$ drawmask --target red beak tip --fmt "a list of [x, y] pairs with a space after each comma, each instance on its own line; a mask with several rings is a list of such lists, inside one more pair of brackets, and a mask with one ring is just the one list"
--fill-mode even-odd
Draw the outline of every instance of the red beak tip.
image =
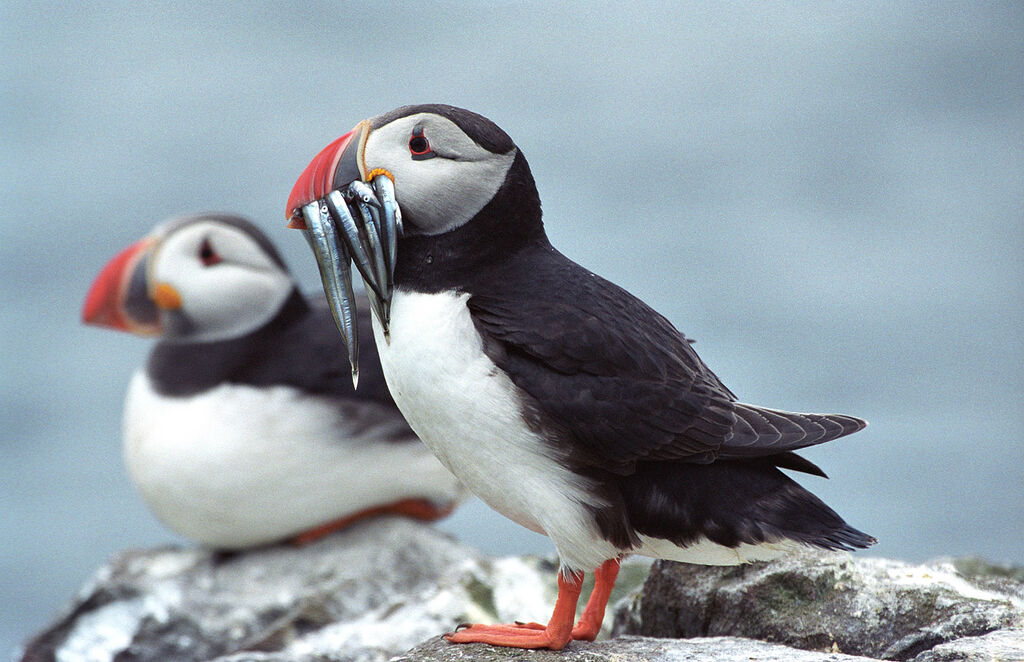
[[82, 309], [82, 321], [87, 324], [128, 331], [129, 326], [120, 309], [120, 300], [122, 296], [123, 281], [137, 259], [152, 243], [150, 239], [144, 239], [126, 248], [105, 264], [90, 287]]
[[111, 299], [111, 293], [104, 288], [108, 284], [99, 279], [90, 290], [82, 309], [81, 319], [84, 324], [111, 328], [118, 330], [128, 330], [128, 327], [116, 307], [116, 302]]
[[[341, 155], [351, 141], [356, 130], [353, 130], [336, 139], [321, 150], [311, 161], [296, 180], [288, 200], [286, 211], [286, 217], [290, 219], [289, 227], [298, 227], [302, 229], [306, 226], [297, 213], [300, 208], [309, 203], [325, 196], [333, 189], [334, 176]], [[302, 226], [293, 225], [297, 216]]]

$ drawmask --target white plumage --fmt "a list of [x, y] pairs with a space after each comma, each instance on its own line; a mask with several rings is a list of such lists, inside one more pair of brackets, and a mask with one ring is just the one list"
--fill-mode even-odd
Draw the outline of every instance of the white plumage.
[[[195, 396], [163, 397], [153, 390], [142, 370], [131, 379], [124, 414], [124, 457], [131, 480], [159, 519], [184, 537], [215, 547], [238, 548], [289, 537], [349, 513], [413, 497], [427, 497], [441, 505], [452, 499], [453, 479], [422, 444], [386, 441], [395, 423], [364, 424], [374, 418], [370, 412], [360, 413], [358, 430], [331, 399], [304, 394], [288, 386], [258, 388], [225, 383]], [[377, 420], [394, 421], [393, 415]]]

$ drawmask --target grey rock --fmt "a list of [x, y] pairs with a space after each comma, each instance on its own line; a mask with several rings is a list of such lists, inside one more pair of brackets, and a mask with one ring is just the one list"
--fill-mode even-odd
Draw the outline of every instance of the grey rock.
[[1024, 630], [1013, 629], [996, 631], [981, 636], [964, 638], [938, 645], [914, 658], [912, 662], [1024, 662]]
[[[57, 622], [28, 642], [24, 662], [338, 662], [381, 662], [463, 622], [546, 621], [554, 604], [556, 561], [530, 557], [488, 558], [426, 525], [395, 517], [370, 521], [302, 548], [282, 544], [231, 555], [186, 547], [124, 552], [98, 571]], [[614, 599], [643, 583], [651, 562], [643, 559], [624, 562]]]
[[231, 555], [196, 549], [170, 548], [122, 553], [100, 569], [58, 620], [26, 645], [24, 662], [197, 662], [211, 660], [381, 662], [429, 637], [453, 629], [459, 622], [547, 617], [554, 600], [554, 563], [534, 558], [490, 559], [457, 543], [444, 534], [422, 524], [396, 517], [368, 522], [301, 548], [279, 545]]
[[991, 573], [991, 567], [963, 576], [951, 562], [913, 565], [890, 560], [855, 557], [851, 555], [807, 552], [764, 564], [730, 567], [707, 567], [667, 562], [655, 562], [642, 593], [629, 596], [616, 605], [614, 632], [663, 637], [739, 636], [780, 643], [807, 650], [831, 650], [883, 659], [909, 660], [944, 643], [1024, 625], [1024, 602], [1021, 597], [1021, 586], [1011, 571]]
[[612, 622], [610, 635], [614, 637], [623, 635], [638, 634], [643, 631], [642, 612], [644, 584], [635, 588], [624, 596], [613, 602], [610, 599], [610, 614], [606, 614], [606, 623], [610, 618]]
[[[847, 555], [807, 554], [760, 565], [718, 569], [659, 562], [652, 567], [646, 559], [626, 559], [613, 597], [614, 615], [605, 622], [617, 637], [592, 643], [572, 642], [564, 651], [531, 651], [475, 645], [452, 645], [437, 636], [463, 622], [546, 621], [554, 602], [556, 561], [529, 557], [490, 559], [419, 522], [387, 518], [368, 522], [304, 547], [277, 545], [230, 555], [184, 547], [125, 552], [100, 569], [55, 623], [27, 643], [24, 662], [367, 662], [452, 660], [668, 661], [793, 660], [799, 662], [864, 660], [851, 654], [924, 662], [1024, 659], [1024, 571], [969, 558], [919, 566]], [[686, 638], [657, 639], [634, 634]]]
[[391, 662], [503, 662], [517, 660], [536, 662], [747, 662], [754, 660], [761, 662], [861, 662], [870, 659], [834, 653], [803, 651], [775, 644], [745, 639], [727, 637], [678, 640], [625, 636], [611, 640], [594, 642], [572, 642], [562, 651], [528, 650], [494, 647], [478, 644], [451, 645], [440, 637], [429, 640], [396, 658]]
[[1024, 601], [1024, 566], [1017, 566], [993, 563], [976, 557], [965, 557], [961, 558], [942, 558], [934, 562], [952, 565], [958, 573], [980, 587], [1009, 594], [1014, 596]]

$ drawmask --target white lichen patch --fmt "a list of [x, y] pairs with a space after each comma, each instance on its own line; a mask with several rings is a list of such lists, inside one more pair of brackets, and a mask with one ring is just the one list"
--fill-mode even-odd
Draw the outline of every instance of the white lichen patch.
[[146, 600], [140, 598], [121, 602], [115, 602], [85, 614], [80, 617], [62, 645], [56, 652], [57, 662], [109, 662], [118, 653], [129, 646], [141, 620], [147, 615]]
[[943, 562], [928, 566], [913, 566], [912, 568], [923, 568], [927, 571], [922, 574], [922, 578], [928, 581], [943, 584], [964, 598], [969, 599], [988, 601], [1008, 601], [1024, 610], [1024, 601], [1009, 594], [986, 590], [976, 586], [962, 576], [951, 563]]
[[196, 549], [167, 549], [149, 553], [143, 556], [137, 556], [130, 559], [128, 563], [128, 572], [149, 578], [154, 581], [158, 581], [179, 576], [200, 562], [207, 556], [207, 552]]
[[861, 591], [875, 595], [884, 594], [886, 590], [896, 587], [908, 590], [915, 589], [945, 593], [957, 602], [968, 600], [1009, 603], [1024, 609], [1024, 602], [1007, 594], [983, 589], [973, 584], [958, 573], [951, 563], [942, 563], [914, 565], [895, 560], [874, 558], [862, 558], [840, 563], [841, 570], [855, 575], [857, 580], [852, 583], [861, 586]]
[[468, 558], [459, 563], [442, 581], [417, 595], [396, 596], [396, 600], [349, 620], [332, 624], [308, 634], [290, 643], [284, 651], [287, 655], [299, 659], [328, 650], [405, 650], [424, 640], [455, 628], [460, 622], [510, 622], [516, 620], [547, 620], [553, 605], [554, 572], [536, 559], [511, 557], [490, 561]]
[[494, 604], [500, 622], [522, 621], [546, 622], [550, 617], [556, 595], [556, 571], [543, 568], [544, 562], [539, 559], [530, 557], [508, 557], [495, 560], [489, 580], [493, 586]]
[[461, 605], [459, 599], [447, 592], [432, 596], [424, 602], [389, 605], [367, 613], [357, 619], [335, 623], [313, 632], [290, 643], [283, 651], [285, 655], [299, 659], [329, 651], [343, 651], [368, 648], [392, 651], [405, 650], [430, 637], [452, 629], [452, 616], [458, 612]]

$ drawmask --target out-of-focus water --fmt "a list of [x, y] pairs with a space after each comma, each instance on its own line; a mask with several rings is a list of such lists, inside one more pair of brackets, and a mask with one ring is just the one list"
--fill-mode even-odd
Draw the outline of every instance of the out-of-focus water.
[[[1024, 467], [1022, 399], [1024, 240], [1024, 14], [1018, 4], [731, 6], [589, 3], [574, 10], [537, 3], [308, 3], [304, 9], [244, 2], [197, 6], [127, 3], [0, 5], [0, 303], [0, 649], [7, 651], [46, 623], [95, 567], [119, 549], [177, 542], [152, 519], [129, 486], [120, 461], [119, 416], [126, 381], [149, 349], [145, 340], [82, 326], [77, 319], [84, 294], [100, 265], [157, 221], [183, 211], [224, 210], [247, 214], [263, 226], [309, 290], [317, 286], [315, 268], [301, 237], [284, 229], [283, 209], [291, 184], [314, 153], [361, 119], [404, 103], [447, 102], [477, 110], [499, 122], [521, 146], [539, 183], [550, 237], [564, 253], [644, 298], [698, 342], [697, 351], [743, 400], [780, 408], [851, 413], [872, 421], [865, 433], [807, 452], [833, 479], [801, 479], [852, 522], [881, 539], [873, 553], [917, 560], [948, 553], [1024, 563]], [[549, 552], [548, 543], [473, 503], [442, 526], [493, 553]]]

